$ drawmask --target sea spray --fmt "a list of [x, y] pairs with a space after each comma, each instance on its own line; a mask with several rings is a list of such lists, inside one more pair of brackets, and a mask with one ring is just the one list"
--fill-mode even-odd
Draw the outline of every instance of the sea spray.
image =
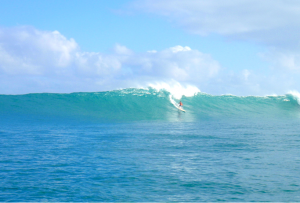
[[173, 107], [176, 107], [177, 109], [178, 105], [174, 99], [173, 100], [172, 95], [169, 95], [170, 102], [175, 106]]
[[174, 81], [172, 82], [166, 83], [162, 82], [158, 83], [149, 84], [150, 87], [155, 89], [159, 91], [161, 90], [165, 90], [169, 92], [172, 96], [174, 98], [178, 100], [182, 98], [182, 96], [191, 97], [195, 95], [196, 94], [201, 92], [196, 86], [190, 85], [183, 85], [178, 82]]
[[160, 83], [149, 84], [149, 87], [153, 88], [158, 91], [166, 91], [170, 93], [169, 95], [169, 99], [171, 103], [174, 107], [178, 108], [178, 103], [179, 101], [183, 96], [188, 97], [192, 97], [199, 93], [200, 93], [200, 91], [196, 86], [188, 85], [183, 85], [175, 81], [167, 83], [160, 82]]

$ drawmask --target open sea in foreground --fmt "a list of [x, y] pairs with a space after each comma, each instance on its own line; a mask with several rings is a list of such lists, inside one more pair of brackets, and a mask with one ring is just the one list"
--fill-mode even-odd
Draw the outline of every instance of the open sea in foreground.
[[300, 201], [300, 98], [293, 94], [278, 96], [257, 97], [253, 96], [241, 97], [229, 95], [217, 96], [199, 93], [194, 96], [181, 98], [186, 113], [177, 110], [173, 104], [179, 102], [168, 91], [158, 91], [151, 89], [128, 89], [104, 92], [90, 93], [52, 94], [0, 95], [0, 202], [37, 202], [41, 201], [70, 202], [102, 202], [205, 201], [213, 202], [218, 201], [236, 202], [247, 201], [268, 201], [275, 202]]

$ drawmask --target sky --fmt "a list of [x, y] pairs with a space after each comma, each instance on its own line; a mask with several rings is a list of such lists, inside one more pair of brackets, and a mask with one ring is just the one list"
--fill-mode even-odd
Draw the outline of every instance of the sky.
[[101, 0], [53, 0], [49, 1], [31, 0], [0, 0], [0, 94], [20, 94], [50, 92], [54, 93], [91, 92], [105, 91], [132, 87], [143, 88], [151, 86], [172, 87], [184, 89], [193, 88], [212, 95], [230, 94], [243, 96], [252, 95], [282, 95], [292, 91], [300, 91], [300, 2], [295, 0], [184, 0], [117, 0], [113, 1]]

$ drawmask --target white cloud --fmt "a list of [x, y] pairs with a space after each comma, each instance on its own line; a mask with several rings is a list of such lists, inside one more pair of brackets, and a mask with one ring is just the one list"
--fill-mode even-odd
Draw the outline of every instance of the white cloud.
[[57, 71], [62, 71], [64, 67], [68, 67], [72, 63], [74, 53], [78, 50], [78, 46], [73, 39], [68, 40], [62, 35], [58, 31], [50, 32], [37, 30], [32, 27], [17, 27], [13, 28], [2, 28], [0, 32], [0, 71], [6, 74], [18, 74], [41, 75], [52, 72], [53, 74]]
[[[298, 79], [300, 71], [300, 1], [296, 0], [196, 0], [136, 0], [131, 5], [135, 12], [146, 12], [163, 16], [178, 26], [191, 33], [203, 36], [214, 34], [220, 35], [231, 40], [242, 40], [265, 47], [268, 51], [259, 55], [271, 65], [260, 72], [245, 70], [239, 73], [230, 74], [230, 72], [219, 74], [218, 79], [209, 85], [208, 89], [218, 84], [220, 89], [224, 92], [228, 90], [234, 90], [239, 91], [241, 85], [250, 92], [275, 91], [283, 92], [294, 88], [299, 89], [300, 83]], [[228, 86], [224, 90], [224, 84]]]
[[216, 75], [220, 69], [219, 65], [216, 61], [212, 59], [210, 55], [204, 54], [197, 50], [193, 50], [188, 47], [176, 46], [157, 52], [151, 52], [143, 53], [132, 56], [123, 62], [125, 66], [130, 67], [131, 71], [137, 75], [146, 77], [147, 76], [158, 77], [168, 79], [174, 79], [178, 81], [187, 82], [187, 81], [192, 82], [202, 82]]
[[136, 53], [124, 46], [118, 44], [114, 47], [113, 52], [109, 54], [92, 52], [82, 52], [74, 39], [68, 39], [57, 31], [41, 31], [31, 27], [23, 26], [12, 28], [0, 28], [0, 93], [6, 93], [51, 92], [99, 91], [145, 85], [155, 82], [178, 81], [182, 83], [198, 85], [205, 83], [211, 78], [215, 77], [219, 73], [220, 67], [218, 63], [210, 55], [202, 53], [189, 47], [176, 46], [160, 51], [152, 51], [141, 53]]
[[125, 55], [132, 55], [133, 53], [131, 50], [124, 46], [117, 44], [116, 44], [114, 48], [114, 50], [116, 54]]
[[179, 46], [176, 46], [169, 49], [174, 53], [176, 53], [182, 51], [191, 51], [191, 48], [186, 46], [184, 47], [177, 45]]
[[203, 35], [214, 33], [229, 37], [249, 40], [269, 45], [294, 47], [296, 42], [299, 47], [300, 21], [300, 2], [296, 0], [263, 0], [212, 0], [184, 0], [137, 0], [133, 5], [135, 9], [141, 10], [162, 15], [173, 21], [192, 33]]
[[[137, 53], [117, 43], [111, 53], [87, 52], [82, 52], [74, 39], [68, 39], [57, 31], [41, 31], [31, 27], [0, 28], [0, 94], [17, 94], [35, 92], [59, 92], [101, 91], [132, 87], [143, 87], [151, 85], [167, 84], [171, 86], [191, 87], [195, 86], [205, 92], [213, 94], [224, 94], [229, 93], [239, 95], [258, 95], [274, 93], [285, 93], [300, 85], [298, 78], [300, 62], [296, 58], [300, 56], [291, 54], [291, 58], [281, 57], [282, 63], [290, 65], [290, 69], [297, 73], [291, 75], [280, 72], [269, 72], [262, 74], [256, 71], [245, 69], [239, 72], [234, 72], [223, 68], [209, 55], [185, 46], [175, 46], [166, 49]], [[263, 57], [276, 57], [266, 55]]]

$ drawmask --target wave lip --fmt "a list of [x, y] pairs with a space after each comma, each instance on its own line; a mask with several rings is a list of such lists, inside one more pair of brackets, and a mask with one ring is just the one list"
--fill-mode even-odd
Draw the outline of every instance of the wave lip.
[[300, 93], [298, 91], [294, 90], [293, 91], [289, 91], [287, 95], [287, 96], [291, 96], [294, 100], [296, 100], [299, 105], [300, 105]]

